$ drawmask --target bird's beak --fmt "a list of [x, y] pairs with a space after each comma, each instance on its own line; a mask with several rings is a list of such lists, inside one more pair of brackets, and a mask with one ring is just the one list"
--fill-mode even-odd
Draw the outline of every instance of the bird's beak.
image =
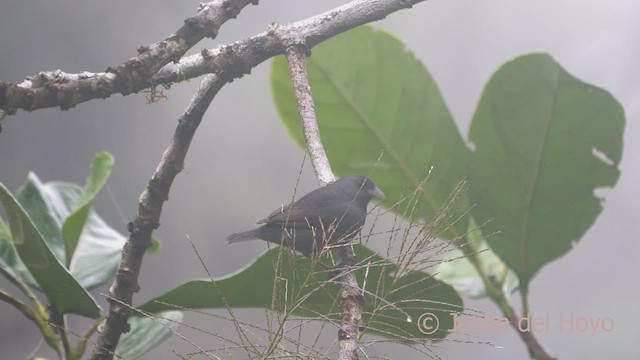
[[376, 186], [374, 186], [374, 188], [368, 191], [371, 196], [376, 197], [382, 200], [386, 199], [385, 198], [385, 196], [383, 192]]

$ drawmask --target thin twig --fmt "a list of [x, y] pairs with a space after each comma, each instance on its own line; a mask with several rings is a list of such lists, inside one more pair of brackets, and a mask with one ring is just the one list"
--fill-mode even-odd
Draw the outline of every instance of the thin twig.
[[[294, 39], [286, 51], [299, 114], [301, 119], [307, 149], [317, 177], [322, 186], [326, 185], [335, 180], [327, 157], [322, 144], [315, 114], [315, 108], [312, 97], [305, 64], [307, 49], [304, 39], [300, 37]], [[337, 249], [337, 255], [342, 266], [341, 274], [337, 277], [341, 285], [341, 325], [338, 333], [339, 349], [338, 360], [353, 360], [358, 359], [358, 350], [359, 328], [362, 317], [364, 298], [356, 280], [355, 272], [348, 270], [358, 262], [351, 246], [342, 246]]]
[[304, 131], [305, 141], [312, 164], [317, 177], [321, 185], [324, 186], [336, 180], [335, 179], [322, 143], [316, 117], [314, 104], [308, 79], [306, 67], [306, 54], [307, 50], [303, 39], [299, 39], [302, 43], [291, 45], [287, 50], [287, 57], [297, 105]]

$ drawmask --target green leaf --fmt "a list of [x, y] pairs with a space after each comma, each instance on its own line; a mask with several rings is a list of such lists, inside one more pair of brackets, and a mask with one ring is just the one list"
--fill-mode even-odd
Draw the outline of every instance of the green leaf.
[[[65, 245], [62, 239], [62, 225], [79, 202], [81, 198], [82, 190], [78, 185], [64, 182], [51, 182], [43, 184], [34, 173], [30, 173], [26, 183], [17, 191], [16, 198], [25, 209], [42, 235], [44, 240], [60, 262], [66, 264]], [[116, 270], [126, 238], [110, 226], [91, 209], [90, 209], [76, 249], [70, 264], [70, 272], [83, 287], [91, 289], [110, 281]], [[39, 288], [38, 284], [30, 277], [21, 276], [27, 283], [35, 288]]]
[[[456, 249], [449, 252], [441, 264], [440, 262], [436, 268], [436, 278], [451, 285], [459, 292], [471, 298], [476, 299], [484, 298], [488, 296], [483, 282], [476, 269], [469, 261], [466, 255], [460, 250]], [[502, 291], [507, 297], [517, 289], [519, 285], [518, 278], [500, 259], [488, 246], [484, 237], [474, 221], [473, 217], [470, 217], [470, 223], [467, 238], [469, 242], [473, 246], [477, 261], [481, 264], [483, 272], [495, 282], [502, 285]]]
[[[100, 286], [112, 280], [121, 257], [122, 249], [126, 241], [126, 237], [111, 227], [92, 209], [89, 214], [71, 263], [70, 270], [73, 275], [85, 288], [90, 289]], [[74, 196], [79, 196], [81, 190], [77, 185], [65, 183], [49, 183], [51, 190], [66, 195], [63, 197], [69, 199], [68, 205], [72, 203]]]
[[8, 217], [13, 243], [22, 261], [45, 294], [52, 306], [58, 314], [72, 313], [93, 318], [97, 318], [100, 314], [100, 309], [93, 299], [71, 275], [50, 250], [30, 218], [22, 207], [5, 187], [0, 183], [0, 200], [3, 204]]
[[5, 277], [5, 278], [18, 287], [24, 292], [27, 293], [24, 282], [27, 277], [31, 279], [31, 281], [35, 282], [26, 268], [20, 259], [12, 243], [10, 230], [7, 224], [0, 218], [0, 271]]
[[[338, 320], [335, 314], [339, 314], [339, 285], [326, 283], [327, 272], [312, 273], [310, 261], [306, 258], [282, 256], [281, 249], [272, 249], [245, 268], [236, 273], [214, 280], [191, 280], [154, 299], [150, 300], [139, 307], [143, 311], [156, 312], [179, 308], [193, 309], [234, 307], [257, 308], [273, 308], [280, 311], [292, 308], [294, 314], [316, 318], [319, 314]], [[357, 259], [366, 259], [364, 263], [371, 262], [368, 272], [365, 298], [364, 319], [368, 331], [394, 339], [443, 338], [453, 326], [451, 313], [461, 311], [462, 301], [454, 289], [423, 272], [410, 271], [398, 278], [392, 277], [396, 266], [362, 246], [355, 245]], [[424, 313], [434, 313], [440, 320], [439, 332], [429, 335], [421, 333], [415, 321]], [[362, 268], [356, 272], [359, 284], [363, 284], [366, 269]], [[307, 298], [300, 305], [296, 299]]]
[[152, 317], [130, 317], [128, 322], [132, 328], [120, 338], [116, 353], [120, 358], [130, 360], [136, 359], [140, 357], [157, 346], [171, 336], [172, 332], [178, 328], [179, 324], [183, 317], [183, 313], [179, 311], [170, 311], [156, 314]]
[[[61, 231], [61, 225], [66, 215], [63, 207], [59, 206], [61, 200], [58, 194], [49, 192], [46, 186], [40, 180], [35, 173], [30, 172], [25, 183], [16, 191], [15, 198], [27, 213], [52, 252], [61, 263], [66, 264], [65, 246]], [[37, 287], [36, 283], [30, 283], [31, 286]]]
[[594, 222], [602, 209], [602, 199], [594, 195], [595, 188], [614, 186], [619, 176], [618, 166], [622, 149], [622, 138], [625, 120], [622, 107], [608, 92], [579, 80], [567, 73], [556, 61], [546, 54], [533, 54], [520, 57], [502, 66], [493, 76], [484, 90], [470, 128], [470, 139], [476, 146], [470, 160], [471, 196], [476, 205], [472, 211], [479, 224], [489, 221], [483, 229], [488, 233], [497, 233], [488, 239], [489, 245], [519, 277], [523, 292], [527, 294], [529, 281], [542, 266], [568, 252]]
[[91, 165], [90, 172], [72, 213], [64, 220], [62, 231], [66, 250], [67, 268], [71, 262], [83, 229], [89, 215], [93, 201], [106, 182], [110, 175], [114, 163], [114, 159], [112, 155], [106, 152], [99, 152], [94, 155]]
[[[358, 247], [355, 252], [360, 260], [366, 258], [373, 264], [382, 265], [369, 267], [366, 290], [378, 296], [365, 295], [365, 304], [363, 312], [363, 319], [368, 331], [393, 339], [407, 340], [412, 339], [441, 339], [447, 336], [454, 326], [452, 314], [463, 311], [462, 300], [456, 291], [449, 285], [424, 272], [408, 271], [397, 278], [393, 276], [396, 266], [364, 247]], [[439, 320], [433, 334], [424, 333], [423, 315], [431, 315]], [[357, 273], [358, 283], [362, 285], [365, 269]]]
[[[418, 209], [415, 214], [407, 214], [396, 206], [395, 211], [406, 217], [434, 219], [441, 208], [449, 203], [450, 196], [465, 177], [465, 163], [468, 151], [439, 91], [435, 82], [424, 66], [399, 40], [384, 32], [363, 26], [340, 35], [315, 47], [307, 65], [322, 140], [333, 170], [341, 176], [357, 173], [369, 175], [386, 194], [385, 206], [392, 206], [421, 186], [421, 182], [429, 176], [425, 189], [419, 193]], [[304, 140], [285, 57], [279, 57], [273, 62], [271, 80], [275, 103], [286, 128], [299, 145], [304, 148]], [[467, 221], [459, 221], [441, 235], [450, 238], [463, 234]], [[467, 203], [463, 198], [457, 205], [459, 212], [469, 209]], [[454, 221], [440, 218], [444, 229]], [[450, 214], [450, 219], [458, 219], [457, 214]]]
[[[274, 291], [275, 267], [280, 257], [280, 248], [275, 248], [260, 256], [257, 260], [241, 270], [224, 277], [216, 279], [214, 283], [207, 279], [189, 281], [137, 307], [141, 310], [154, 313], [162, 311], [174, 309], [170, 304], [192, 309], [213, 308], [225, 308], [225, 299], [233, 308], [270, 308], [272, 304], [272, 296]], [[310, 261], [299, 257], [299, 262], [295, 268], [302, 277], [310, 274]], [[291, 273], [292, 265], [289, 261], [281, 261], [282, 273]], [[282, 260], [287, 260], [285, 255]], [[320, 274], [318, 278], [323, 278]]]

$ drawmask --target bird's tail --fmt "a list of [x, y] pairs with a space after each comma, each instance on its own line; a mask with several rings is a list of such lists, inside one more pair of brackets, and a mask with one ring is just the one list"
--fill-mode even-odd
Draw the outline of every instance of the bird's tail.
[[246, 241], [251, 240], [257, 239], [256, 232], [255, 228], [254, 230], [250, 230], [242, 232], [232, 234], [227, 237], [227, 243], [230, 244]]

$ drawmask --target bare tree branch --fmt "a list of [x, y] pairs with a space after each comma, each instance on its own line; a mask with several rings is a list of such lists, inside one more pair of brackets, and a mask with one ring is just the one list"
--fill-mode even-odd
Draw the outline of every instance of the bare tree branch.
[[146, 188], [140, 197], [138, 211], [134, 221], [128, 224], [130, 234], [129, 238], [123, 249], [121, 260], [118, 267], [115, 280], [109, 290], [109, 299], [110, 307], [106, 320], [100, 333], [92, 360], [111, 359], [116, 348], [121, 334], [129, 330], [127, 320], [130, 315], [133, 293], [139, 290], [137, 282], [143, 257], [147, 248], [151, 246], [151, 233], [158, 227], [163, 204], [168, 198], [169, 191], [175, 177], [183, 168], [186, 155], [192, 139], [199, 124], [210, 103], [226, 81], [213, 74], [205, 77], [186, 110], [180, 117], [173, 137], [163, 155], [160, 162]]
[[337, 249], [337, 254], [342, 266], [342, 272], [338, 280], [341, 282], [341, 326], [338, 333], [339, 345], [339, 351], [338, 360], [355, 360], [359, 358], [358, 353], [358, 343], [360, 335], [360, 327], [364, 303], [364, 296], [357, 282], [355, 271], [349, 271], [349, 269], [357, 264], [357, 260], [351, 246], [342, 246]]
[[314, 170], [322, 186], [323, 186], [335, 181], [335, 177], [332, 172], [326, 153], [322, 144], [316, 118], [315, 109], [307, 74], [306, 65], [306, 48], [304, 44], [299, 44], [290, 46], [287, 51], [287, 57], [298, 109], [303, 126], [305, 139], [307, 147]]
[[[287, 25], [272, 24], [267, 31], [229, 45], [224, 45], [212, 50], [204, 50], [199, 54], [183, 58], [177, 63], [169, 63], [179, 59], [187, 49], [183, 47], [161, 56], [143, 55], [149, 51], [160, 51], [165, 41], [173, 41], [174, 37], [190, 29], [190, 23], [201, 24], [204, 20], [186, 20], [183, 29], [162, 42], [156, 43], [137, 57], [132, 59], [115, 69], [109, 69], [103, 73], [84, 73], [87, 78], [72, 80], [71, 74], [66, 74], [59, 78], [61, 72], [51, 72], [41, 73], [17, 85], [0, 82], [0, 108], [12, 115], [17, 109], [32, 110], [56, 106], [67, 109], [83, 102], [98, 98], [105, 98], [117, 93], [125, 95], [156, 85], [169, 84], [182, 81], [208, 73], [217, 73], [222, 77], [228, 77], [227, 73], [249, 73], [250, 69], [273, 56], [285, 53], [287, 45], [294, 39], [303, 39], [308, 49], [333, 36], [363, 24], [382, 19], [393, 12], [410, 7], [426, 0], [355, 0], [351, 2], [321, 14]], [[206, 4], [234, 3], [237, 10], [251, 1], [239, 1], [226, 0]], [[223, 15], [232, 16], [226, 12], [206, 24], [220, 24], [227, 19]], [[189, 37], [188, 47], [193, 47], [194, 37]], [[215, 34], [210, 30], [199, 35]], [[152, 71], [162, 68], [157, 74]]]
[[75, 74], [68, 74], [58, 70], [50, 72], [42, 72], [18, 84], [0, 82], [0, 109], [9, 114], [14, 114], [18, 108], [30, 111], [38, 109], [58, 106], [64, 110], [71, 108], [80, 103], [98, 98], [106, 98], [117, 93], [124, 95], [139, 91], [152, 85], [151, 78], [164, 66], [173, 61], [177, 61], [192, 47], [206, 37], [215, 38], [220, 27], [228, 20], [236, 17], [244, 7], [250, 3], [258, 4], [258, 0], [217, 0], [206, 3], [201, 3], [195, 16], [185, 20], [182, 27], [165, 39], [145, 47], [140, 47], [138, 56], [132, 58], [115, 68], [109, 68], [103, 72], [96, 73], [86, 72]]
[[211, 50], [204, 50], [199, 54], [182, 58], [179, 62], [170, 64], [162, 68], [153, 78], [155, 84], [163, 84], [179, 82], [208, 73], [222, 72], [231, 67], [236, 66], [244, 68], [246, 72], [266, 60], [276, 55], [285, 54], [287, 48], [293, 44], [304, 44], [308, 50], [325, 40], [348, 30], [367, 23], [383, 19], [388, 15], [399, 10], [410, 7], [425, 0], [356, 0], [323, 13], [294, 23], [281, 25], [273, 23], [268, 30], [244, 40], [235, 42], [230, 45], [223, 45]]
[[[128, 224], [130, 236], [123, 249], [121, 260], [118, 267], [115, 280], [109, 290], [109, 311], [99, 335], [92, 359], [112, 359], [122, 333], [129, 331], [127, 320], [130, 316], [133, 293], [139, 290], [137, 281], [145, 251], [151, 244], [151, 234], [158, 226], [163, 203], [167, 200], [170, 188], [177, 174], [182, 170], [187, 152], [195, 132], [212, 100], [227, 80], [213, 74], [204, 78], [198, 90], [178, 122], [174, 135], [163, 155], [160, 162], [146, 188], [140, 196], [138, 211], [134, 221]], [[183, 27], [169, 39], [175, 38], [176, 47], [172, 52], [181, 56], [190, 47], [206, 35], [215, 36], [220, 25], [228, 19], [237, 15], [240, 10], [251, 1], [222, 0], [201, 5], [199, 13], [195, 18], [188, 19]], [[145, 58], [145, 53], [151, 55], [164, 46], [156, 44], [152, 48], [144, 50], [139, 57]], [[151, 68], [156, 67], [154, 71], [143, 76], [148, 78], [156, 72], [159, 62], [150, 62]], [[159, 50], [158, 55], [160, 59], [172, 53]], [[198, 32], [192, 33], [193, 27], [197, 28]]]
[[[298, 110], [300, 116], [306, 144], [317, 178], [323, 186], [335, 181], [335, 177], [331, 170], [330, 164], [322, 144], [318, 127], [314, 104], [305, 63], [307, 49], [302, 38], [292, 38], [292, 44], [288, 46], [286, 52]], [[337, 255], [341, 265], [341, 271], [338, 277], [338, 281], [341, 285], [341, 325], [338, 333], [339, 347], [338, 360], [354, 360], [358, 359], [359, 326], [361, 322], [364, 300], [354, 272], [349, 270], [358, 262], [351, 246], [340, 246], [337, 250]]]
[[132, 302], [133, 293], [139, 289], [137, 281], [143, 257], [146, 250], [151, 244], [150, 238], [152, 233], [158, 226], [163, 203], [167, 200], [169, 191], [175, 177], [183, 168], [185, 158], [192, 139], [199, 124], [210, 103], [226, 81], [213, 74], [204, 78], [198, 90], [183, 114], [179, 119], [174, 135], [163, 155], [160, 162], [146, 188], [140, 197], [138, 211], [134, 221], [129, 224], [130, 236], [123, 249], [122, 257], [116, 274], [116, 278], [109, 290], [110, 298], [116, 299], [109, 301], [110, 305], [109, 312], [100, 334], [92, 359], [111, 359], [121, 334], [129, 330], [127, 320], [131, 312], [129, 307]]

